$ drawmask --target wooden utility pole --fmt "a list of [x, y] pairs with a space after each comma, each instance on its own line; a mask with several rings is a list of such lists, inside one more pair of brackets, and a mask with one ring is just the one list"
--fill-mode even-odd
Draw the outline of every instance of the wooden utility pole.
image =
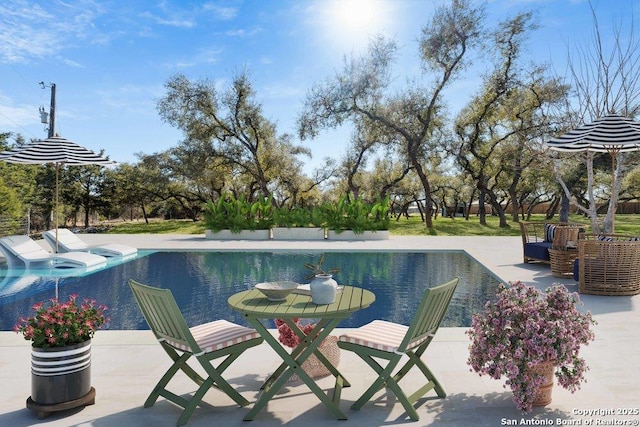
[[[54, 137], [55, 133], [55, 121], [56, 99], [56, 87], [55, 83], [50, 83], [51, 92], [51, 96], [49, 117], [48, 138]], [[45, 113], [43, 108], [41, 106], [40, 110], [42, 117], [43, 115], [42, 122], [47, 123], [46, 113]], [[40, 82], [41, 87], [44, 89], [46, 86], [44, 82]]]
[[52, 82], [50, 86], [51, 90], [50, 113], [50, 120], [48, 134], [48, 138], [54, 137], [55, 133], [55, 120], [56, 98], [56, 85]]

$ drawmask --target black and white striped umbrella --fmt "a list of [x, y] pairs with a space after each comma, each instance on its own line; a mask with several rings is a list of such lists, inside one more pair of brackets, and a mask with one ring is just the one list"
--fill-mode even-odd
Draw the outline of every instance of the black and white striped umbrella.
[[35, 140], [20, 147], [5, 151], [0, 152], [0, 160], [10, 163], [27, 164], [46, 164], [51, 163], [55, 165], [56, 177], [55, 189], [56, 195], [55, 205], [56, 253], [57, 251], [57, 238], [58, 220], [57, 215], [59, 199], [58, 180], [59, 170], [61, 166], [65, 164], [72, 165], [108, 165], [116, 163], [107, 158], [62, 137], [55, 136], [42, 140]]
[[554, 150], [568, 152], [588, 151], [599, 152], [607, 152], [614, 154], [621, 152], [635, 151], [640, 149], [640, 123], [623, 116], [616, 114], [610, 114], [606, 116], [568, 132], [560, 137], [549, 140], [545, 145]]
[[0, 152], [0, 160], [12, 163], [31, 164], [44, 164], [51, 163], [59, 165], [65, 164], [76, 165], [106, 165], [116, 163], [100, 155], [73, 142], [59, 136], [55, 136], [42, 140], [36, 140], [22, 146], [6, 151]]
[[612, 191], [612, 199], [617, 201], [617, 177], [615, 172], [618, 153], [640, 150], [640, 123], [626, 117], [616, 114], [609, 114], [601, 118], [573, 130], [559, 137], [550, 140], [545, 143], [550, 149], [563, 152], [592, 152], [609, 153], [611, 157]]

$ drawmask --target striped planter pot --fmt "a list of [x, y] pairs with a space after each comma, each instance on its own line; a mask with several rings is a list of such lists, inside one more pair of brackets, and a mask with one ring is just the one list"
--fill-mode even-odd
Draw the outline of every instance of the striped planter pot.
[[31, 400], [39, 405], [53, 405], [77, 400], [89, 393], [91, 389], [91, 339], [81, 343], [64, 347], [46, 348], [32, 348], [32, 391]]

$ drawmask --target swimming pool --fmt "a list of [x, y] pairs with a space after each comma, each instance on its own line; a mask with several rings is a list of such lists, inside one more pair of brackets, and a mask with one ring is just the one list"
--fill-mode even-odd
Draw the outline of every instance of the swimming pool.
[[[15, 274], [5, 270], [0, 287], [0, 330], [11, 330], [19, 317], [30, 315], [32, 304], [57, 296], [65, 301], [70, 294], [78, 294], [80, 299], [90, 298], [108, 306], [110, 321], [103, 329], [124, 330], [148, 329], [127, 283], [130, 278], [154, 286], [171, 289], [188, 323], [192, 325], [221, 318], [240, 323], [244, 322], [242, 316], [228, 308], [227, 299], [231, 294], [251, 288], [255, 283], [273, 280], [290, 280], [307, 284], [305, 262], [316, 262], [321, 252], [142, 252], [134, 260], [112, 264], [107, 268], [76, 277], [67, 277], [64, 272], [54, 272], [58, 276], [30, 274]], [[371, 289], [376, 295], [376, 303], [341, 323], [340, 327], [358, 327], [374, 319], [382, 319], [406, 324], [410, 321], [424, 289], [444, 282], [455, 276], [460, 277], [460, 282], [442, 326], [469, 326], [472, 314], [481, 310], [487, 300], [494, 299], [499, 279], [479, 263], [463, 251], [422, 251], [415, 252], [325, 252], [325, 267], [341, 269], [335, 276], [339, 284], [347, 284]]]

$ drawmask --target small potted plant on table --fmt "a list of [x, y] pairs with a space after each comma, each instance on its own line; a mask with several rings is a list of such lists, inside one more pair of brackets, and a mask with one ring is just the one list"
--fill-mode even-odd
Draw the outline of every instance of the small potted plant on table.
[[324, 262], [324, 255], [323, 253], [315, 264], [311, 263], [306, 263], [304, 267], [312, 271], [307, 277], [307, 279], [312, 279], [310, 286], [310, 291], [313, 303], [318, 304], [332, 304], [335, 300], [337, 289], [337, 283], [333, 278], [333, 274], [339, 272], [339, 268], [333, 268], [326, 271], [321, 267]]

